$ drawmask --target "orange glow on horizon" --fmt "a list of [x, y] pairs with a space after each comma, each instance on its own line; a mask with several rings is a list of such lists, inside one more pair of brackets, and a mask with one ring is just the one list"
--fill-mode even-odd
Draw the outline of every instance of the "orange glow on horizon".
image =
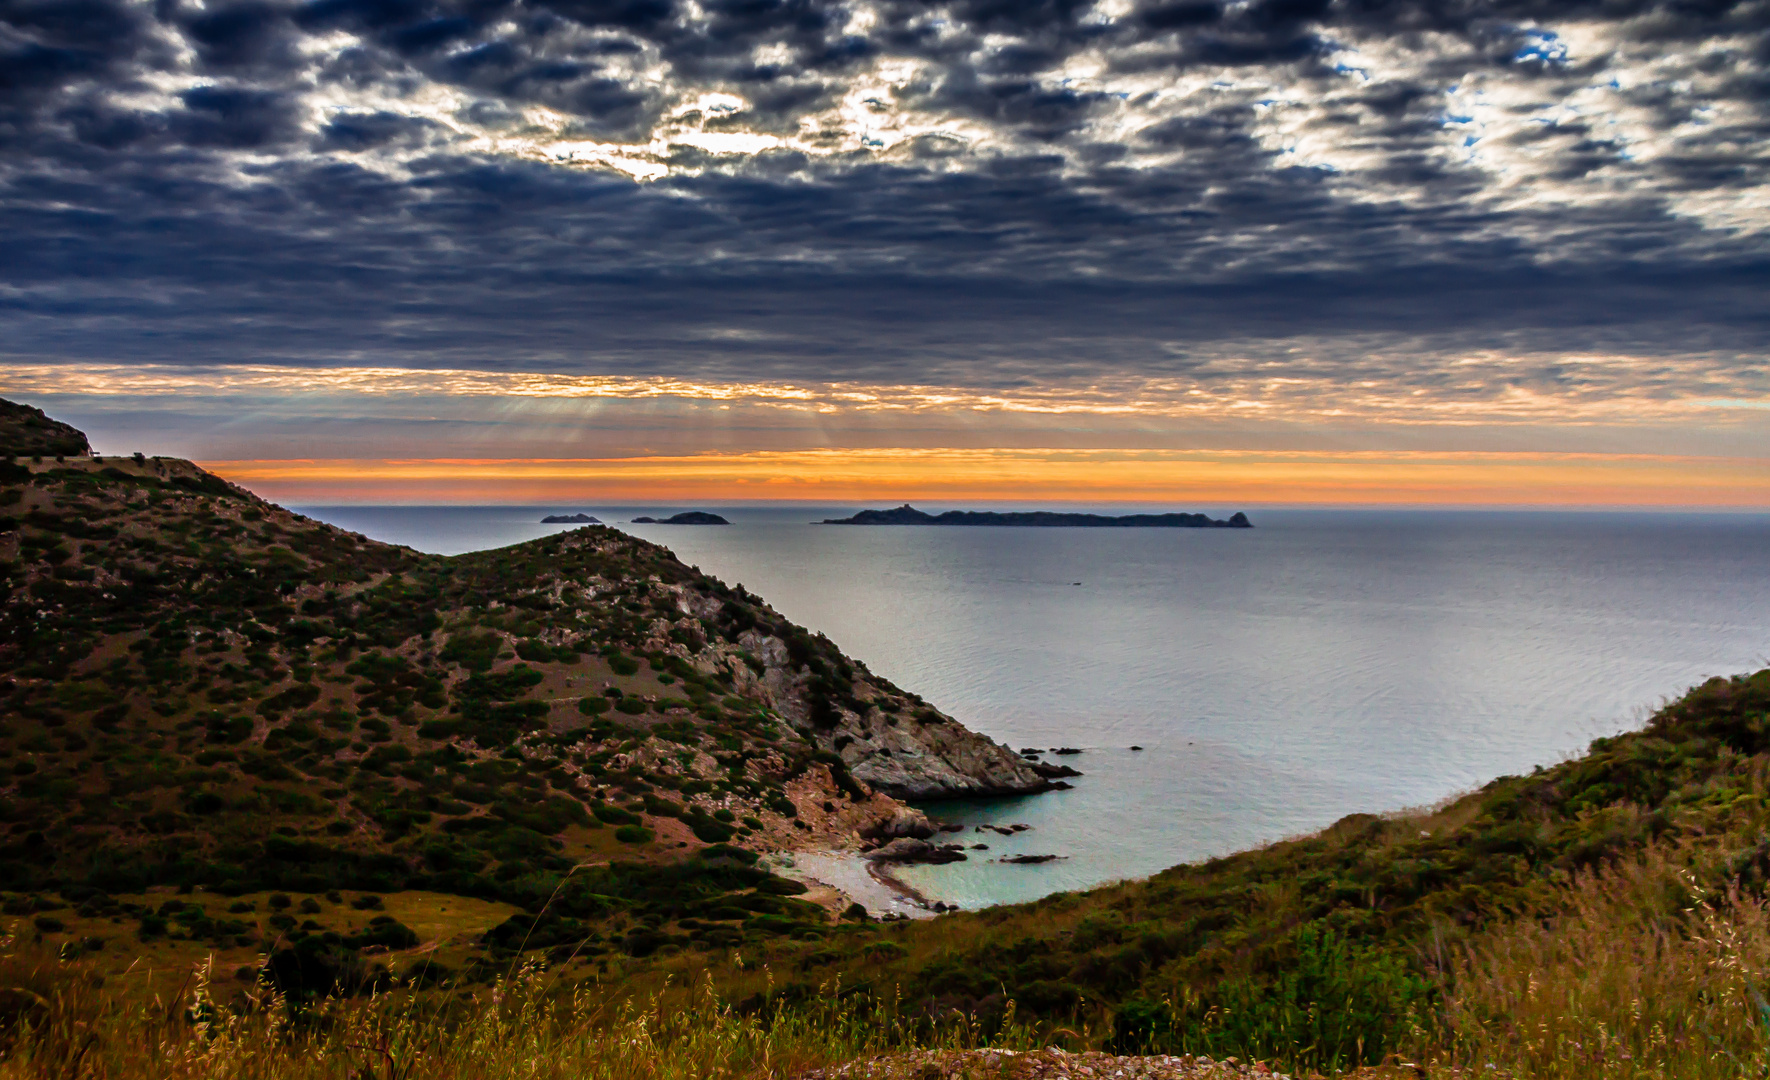
[[1770, 459], [1607, 454], [1448, 452], [1274, 452], [1087, 450], [835, 449], [595, 459], [341, 459], [211, 461], [202, 464], [216, 473], [278, 501], [386, 503], [567, 503], [577, 501], [664, 503], [765, 500], [832, 502], [924, 501], [1268, 504], [1604, 506], [1770, 507]]

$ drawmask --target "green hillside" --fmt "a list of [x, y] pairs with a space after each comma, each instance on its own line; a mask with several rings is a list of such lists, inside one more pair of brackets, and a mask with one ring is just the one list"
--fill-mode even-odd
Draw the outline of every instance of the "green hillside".
[[[156, 458], [51, 458], [21, 452], [0, 461], [0, 878], [14, 914], [74, 903], [85, 917], [135, 925], [141, 939], [189, 939], [247, 953], [276, 941], [306, 942], [338, 961], [371, 946], [396, 950], [416, 944], [408, 926], [369, 907], [379, 895], [414, 892], [475, 898], [547, 917], [516, 921], [483, 937], [490, 951], [558, 944], [578, 957], [646, 955], [660, 947], [707, 949], [783, 935], [820, 936], [833, 913], [801, 897], [806, 888], [756, 868], [758, 852], [848, 842], [903, 807], [850, 772], [908, 743], [942, 783], [976, 765], [1042, 785], [1014, 756], [883, 680], [746, 593], [683, 565], [659, 547], [598, 525], [499, 550], [445, 559], [366, 539], [271, 505], [187, 462]], [[294, 894], [341, 917], [318, 920], [252, 905], [149, 897], [161, 889], [222, 895]], [[26, 435], [69, 438], [26, 409]], [[362, 908], [342, 908], [342, 890], [363, 894]]]

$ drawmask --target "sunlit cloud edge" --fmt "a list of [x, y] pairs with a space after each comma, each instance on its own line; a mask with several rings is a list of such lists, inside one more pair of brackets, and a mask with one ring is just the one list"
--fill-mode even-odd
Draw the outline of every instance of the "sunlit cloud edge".
[[[291, 399], [378, 402], [436, 399], [501, 399], [513, 402], [568, 404], [631, 401], [670, 401], [824, 414], [921, 414], [954, 413], [1152, 417], [1245, 417], [1280, 420], [1379, 421], [1403, 426], [1557, 422], [1568, 424], [1713, 418], [1770, 408], [1770, 401], [1679, 392], [1675, 387], [1635, 388], [1621, 378], [1558, 393], [1474, 376], [1454, 386], [1436, 389], [1339, 379], [1329, 374], [1265, 375], [1250, 361], [1244, 374], [1233, 370], [1198, 379], [1117, 377], [1009, 391], [975, 387], [845, 382], [723, 381], [664, 375], [585, 375], [464, 369], [419, 369], [379, 366], [306, 367], [248, 364], [196, 368], [159, 364], [8, 364], [0, 382], [13, 395], [240, 401], [270, 410], [287, 409]], [[1626, 372], [1637, 358], [1595, 355], [1558, 357], [1561, 364]], [[1480, 357], [1467, 362], [1506, 366], [1504, 357]]]

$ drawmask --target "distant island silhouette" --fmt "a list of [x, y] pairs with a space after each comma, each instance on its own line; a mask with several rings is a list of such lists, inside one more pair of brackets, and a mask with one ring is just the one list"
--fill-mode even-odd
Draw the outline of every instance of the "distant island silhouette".
[[691, 511], [676, 514], [670, 517], [661, 519], [647, 516], [632, 518], [631, 523], [687, 525], [730, 525], [729, 521], [718, 515], [708, 512]]
[[573, 515], [548, 515], [541, 519], [541, 523], [552, 524], [568, 523], [573, 524], [600, 524], [599, 519], [581, 512]]
[[1215, 519], [1201, 513], [1142, 514], [1118, 516], [1050, 511], [1007, 512], [948, 511], [937, 515], [929, 514], [905, 504], [897, 508], [886, 510], [865, 510], [845, 519], [825, 519], [819, 524], [838, 525], [929, 525], [952, 526], [1093, 527], [1242, 528], [1252, 528], [1246, 514], [1238, 511], [1227, 520]]

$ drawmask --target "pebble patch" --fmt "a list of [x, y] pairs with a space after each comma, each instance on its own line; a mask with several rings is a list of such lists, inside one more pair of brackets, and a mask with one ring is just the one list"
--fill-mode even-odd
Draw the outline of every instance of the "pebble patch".
[[1115, 1056], [1099, 1052], [1068, 1053], [1056, 1048], [1025, 1052], [994, 1049], [967, 1051], [923, 1051], [879, 1056], [803, 1073], [799, 1080], [1067, 1080], [1072, 1077], [1093, 1080], [1226, 1080], [1248, 1076], [1265, 1080], [1290, 1080], [1263, 1064], [1185, 1056]]

